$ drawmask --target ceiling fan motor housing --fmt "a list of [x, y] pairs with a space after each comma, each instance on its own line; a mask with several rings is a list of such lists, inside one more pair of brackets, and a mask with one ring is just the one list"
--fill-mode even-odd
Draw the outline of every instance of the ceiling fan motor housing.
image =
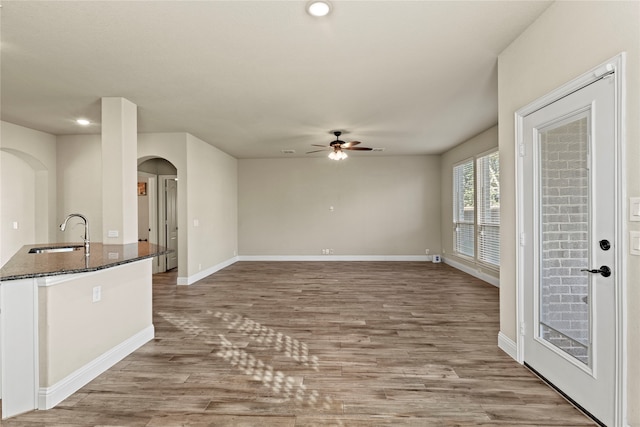
[[340, 135], [341, 137], [342, 131], [335, 131], [332, 133], [336, 136], [336, 140], [331, 142], [330, 145], [330, 146], [335, 148], [336, 145], [339, 146], [346, 143], [343, 141], [339, 140]]

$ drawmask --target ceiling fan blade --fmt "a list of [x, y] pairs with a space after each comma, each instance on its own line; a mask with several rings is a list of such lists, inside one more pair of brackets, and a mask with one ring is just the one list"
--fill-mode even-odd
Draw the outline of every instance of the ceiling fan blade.
[[320, 152], [327, 151], [325, 150], [315, 150], [313, 151], [308, 152], [305, 154], [308, 154]]
[[347, 148], [352, 147], [361, 143], [360, 141], [352, 141], [342, 145], [343, 148]]
[[367, 151], [372, 151], [373, 149], [374, 148], [364, 147], [342, 147], [345, 149], [350, 150]]
[[318, 147], [331, 148], [326, 145], [315, 144], [311, 144], [313, 146]]

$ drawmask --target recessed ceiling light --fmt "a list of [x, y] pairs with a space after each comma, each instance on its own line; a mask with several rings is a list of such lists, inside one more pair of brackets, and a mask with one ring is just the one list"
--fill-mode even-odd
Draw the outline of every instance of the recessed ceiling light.
[[91, 122], [89, 120], [80, 118], [76, 120], [76, 123], [83, 126], [88, 126]]
[[308, 3], [306, 8], [308, 13], [313, 16], [320, 17], [325, 16], [330, 13], [331, 9], [331, 5], [328, 1], [318, 0], [313, 0]]

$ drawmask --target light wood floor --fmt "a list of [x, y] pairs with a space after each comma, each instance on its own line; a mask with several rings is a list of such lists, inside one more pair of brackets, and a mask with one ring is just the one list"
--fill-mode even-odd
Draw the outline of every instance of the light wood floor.
[[157, 337], [52, 410], [31, 412], [2, 422], [3, 426], [240, 426], [540, 426], [588, 426], [594, 424], [496, 346], [499, 327], [498, 289], [443, 264], [399, 262], [315, 263], [271, 262], [239, 262], [193, 285], [176, 287], [174, 273], [154, 276], [154, 321]]

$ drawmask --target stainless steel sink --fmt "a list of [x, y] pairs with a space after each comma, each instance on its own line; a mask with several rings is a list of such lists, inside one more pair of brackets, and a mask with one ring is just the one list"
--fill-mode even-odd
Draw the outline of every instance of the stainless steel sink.
[[75, 245], [71, 246], [66, 246], [44, 247], [38, 247], [30, 249], [28, 253], [34, 254], [49, 253], [70, 252], [81, 249], [85, 246], [79, 245]]

